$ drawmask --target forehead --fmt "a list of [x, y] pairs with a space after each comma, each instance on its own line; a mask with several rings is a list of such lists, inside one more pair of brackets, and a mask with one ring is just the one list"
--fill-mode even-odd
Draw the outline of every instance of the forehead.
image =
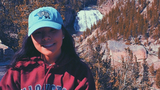
[[47, 27], [43, 27], [38, 29], [35, 31], [47, 30], [58, 30], [53, 28]]

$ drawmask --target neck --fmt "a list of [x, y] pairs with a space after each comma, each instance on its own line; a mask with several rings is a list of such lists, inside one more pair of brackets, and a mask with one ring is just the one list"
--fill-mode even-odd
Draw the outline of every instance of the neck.
[[53, 64], [57, 61], [61, 54], [61, 52], [58, 52], [60, 53], [56, 53], [55, 55], [42, 55], [42, 59], [46, 60], [44, 61], [47, 62], [49, 64]]

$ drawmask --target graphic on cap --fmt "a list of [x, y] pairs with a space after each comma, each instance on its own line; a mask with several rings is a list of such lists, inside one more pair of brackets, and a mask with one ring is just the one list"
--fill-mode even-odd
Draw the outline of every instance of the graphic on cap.
[[42, 19], [44, 16], [46, 20], [47, 18], [50, 19], [50, 16], [48, 12], [46, 11], [40, 11], [34, 16], [39, 16], [39, 19]]

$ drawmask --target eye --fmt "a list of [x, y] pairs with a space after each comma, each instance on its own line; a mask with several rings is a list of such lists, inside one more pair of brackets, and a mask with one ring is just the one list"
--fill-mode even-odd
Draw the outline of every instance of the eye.
[[49, 31], [54, 33], [58, 30], [53, 29], [52, 29]]
[[37, 31], [32, 34], [34, 35], [41, 35], [43, 33], [41, 31]]

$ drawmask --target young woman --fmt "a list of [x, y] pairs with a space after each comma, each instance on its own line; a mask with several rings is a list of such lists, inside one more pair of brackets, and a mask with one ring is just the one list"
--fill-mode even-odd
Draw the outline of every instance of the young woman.
[[95, 85], [93, 77], [90, 70], [86, 64], [81, 61], [75, 51], [74, 45], [74, 41], [72, 37], [63, 26], [63, 21], [61, 17], [61, 16], [57, 10], [51, 7], [43, 7], [38, 9], [37, 9], [30, 13], [28, 21], [28, 34], [25, 38], [21, 49], [14, 55], [12, 67], [9, 69], [2, 79], [0, 83], [0, 90], [95, 90]]

